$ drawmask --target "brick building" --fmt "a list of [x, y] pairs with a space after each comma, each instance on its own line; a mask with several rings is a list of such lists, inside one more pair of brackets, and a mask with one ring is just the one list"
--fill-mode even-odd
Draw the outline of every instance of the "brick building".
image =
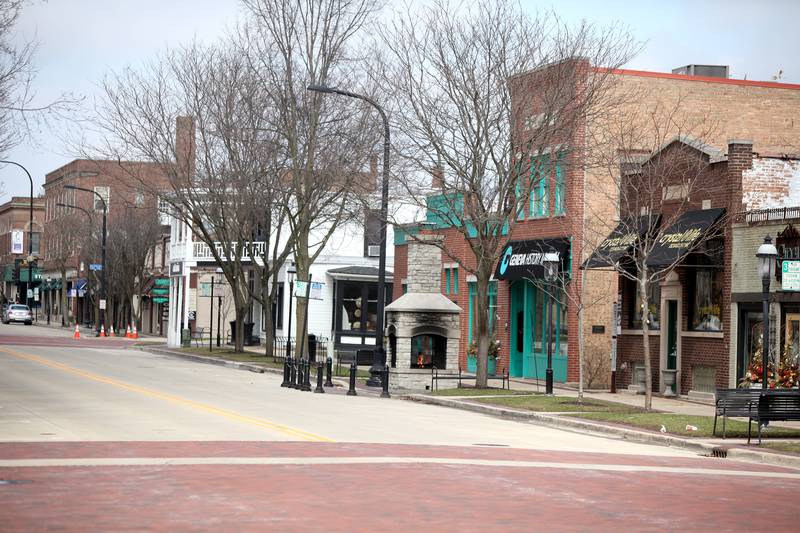
[[[650, 119], [655, 108], [671, 110], [685, 123], [705, 132], [703, 143], [713, 147], [726, 147], [728, 138], [752, 138], [752, 150], [765, 152], [793, 152], [800, 143], [800, 132], [792, 122], [800, 110], [800, 85], [677, 74], [624, 70], [610, 71], [586, 67], [585, 76], [604, 74], [610, 77], [609, 99], [618, 105], [614, 113], [592, 115], [592, 124], [579, 124], [570, 139], [562, 139], [548, 155], [548, 171], [540, 174], [541, 194], [532, 194], [530, 205], [524, 206], [511, 237], [511, 251], [545, 249], [559, 251], [566, 286], [555, 307], [554, 370], [556, 381], [578, 381], [578, 344], [577, 301], [593, 302], [584, 309], [585, 352], [588, 358], [607, 360], [611, 349], [612, 303], [618, 296], [618, 280], [616, 274], [599, 270], [581, 271], [580, 266], [617, 225], [618, 217], [615, 187], [620, 175], [611, 177], [608, 168], [594, 162], [615, 159], [619, 143], [611, 134], [623, 120], [629, 128], [652, 140], [656, 133]], [[535, 281], [542, 273], [533, 269], [525, 276], [503, 277], [498, 270], [490, 290], [493, 326], [501, 346], [497, 367], [508, 368], [513, 377], [543, 377], [546, 362], [546, 292]], [[442, 292], [462, 308], [460, 365], [474, 370], [474, 362], [466, 353], [472, 338], [473, 280], [445, 253], [442, 257]], [[517, 133], [538, 116], [537, 89], [543, 70], [515, 75], [510, 81], [514, 113], [510, 120]], [[427, 219], [427, 225], [404, 227], [405, 234], [432, 231], [444, 235], [449, 250], [468, 263], [474, 261], [466, 243], [458, 244], [461, 234]], [[399, 232], [395, 240], [395, 298], [402, 294], [402, 281], [407, 270], [404, 232]], [[658, 124], [665, 139], [683, 132], [666, 124]], [[713, 381], [728, 384], [728, 369], [716, 372]], [[683, 375], [681, 391], [691, 390], [691, 376]], [[648, 153], [656, 147], [627, 146], [629, 150]], [[628, 384], [632, 375], [622, 373], [621, 383]]]
[[[9, 302], [18, 301], [23, 303], [27, 301], [26, 294], [28, 279], [28, 269], [24, 267], [20, 268], [20, 264], [27, 259], [29, 253], [30, 219], [31, 197], [13, 197], [8, 201], [0, 206], [0, 263], [3, 277], [2, 288], [2, 302]], [[33, 207], [32, 255], [38, 259], [44, 255], [44, 243], [42, 237], [43, 228], [44, 202], [42, 198], [33, 198]], [[38, 266], [32, 270], [33, 286], [37, 293], [41, 277], [41, 270]], [[38, 305], [35, 297], [31, 303], [34, 308]]]
[[[90, 264], [101, 264], [100, 242], [102, 235], [103, 202], [92, 192], [63, 188], [66, 184], [98, 193], [107, 204], [107, 227], [128, 208], [155, 208], [157, 200], [153, 192], [159, 182], [166, 180], [166, 175], [159, 165], [139, 162], [77, 159], [47, 174], [44, 185], [44, 232], [52, 243], [45, 257], [44, 287], [47, 301], [52, 303], [50, 310], [55, 319], [64, 322], [90, 323], [95, 321], [99, 301], [92, 295], [99, 294], [101, 272], [90, 269]], [[59, 303], [66, 292], [68, 316], [61, 317]], [[74, 238], [80, 234], [84, 239]]]

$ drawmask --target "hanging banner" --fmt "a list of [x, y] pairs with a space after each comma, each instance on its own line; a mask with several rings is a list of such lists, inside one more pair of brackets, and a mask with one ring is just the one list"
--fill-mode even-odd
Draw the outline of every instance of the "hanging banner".
[[23, 248], [24, 230], [12, 230], [11, 235], [11, 254], [23, 254]]

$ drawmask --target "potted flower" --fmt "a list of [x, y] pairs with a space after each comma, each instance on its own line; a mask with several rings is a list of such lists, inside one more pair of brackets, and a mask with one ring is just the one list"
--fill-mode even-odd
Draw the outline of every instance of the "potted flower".
[[[493, 334], [490, 338], [488, 352], [488, 375], [496, 375], [497, 360], [501, 343]], [[478, 343], [476, 339], [468, 345], [467, 353], [468, 357], [468, 370], [472, 369], [474, 363], [474, 368], [477, 369]]]

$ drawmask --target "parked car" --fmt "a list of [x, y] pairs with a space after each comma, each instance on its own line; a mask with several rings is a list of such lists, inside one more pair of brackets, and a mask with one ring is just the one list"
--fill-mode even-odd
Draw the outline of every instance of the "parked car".
[[21, 304], [13, 304], [8, 306], [3, 316], [3, 323], [8, 324], [11, 322], [22, 322], [28, 325], [32, 325], [32, 314], [30, 309], [27, 305]]

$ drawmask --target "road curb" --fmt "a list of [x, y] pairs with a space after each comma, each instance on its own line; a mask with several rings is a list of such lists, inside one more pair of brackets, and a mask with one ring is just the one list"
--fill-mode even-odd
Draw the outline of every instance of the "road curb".
[[585, 433], [614, 437], [639, 443], [680, 448], [707, 455], [752, 461], [781, 467], [800, 468], [800, 457], [772, 452], [745, 449], [735, 446], [721, 445], [694, 441], [690, 439], [658, 434], [562, 416], [510, 409], [461, 400], [417, 394], [411, 394], [403, 397], [409, 400], [427, 404], [460, 409], [525, 422], [531, 422], [559, 429], [567, 429]]
[[195, 354], [184, 353], [160, 346], [136, 346], [137, 349], [151, 353], [173, 357], [219, 366], [223, 366], [257, 373], [284, 374], [281, 370], [245, 363]]

